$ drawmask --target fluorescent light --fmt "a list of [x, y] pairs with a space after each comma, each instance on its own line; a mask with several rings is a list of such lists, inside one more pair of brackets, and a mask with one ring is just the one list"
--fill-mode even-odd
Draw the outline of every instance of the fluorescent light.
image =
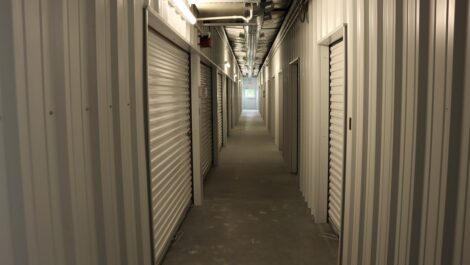
[[183, 0], [171, 0], [172, 2], [184, 17], [189, 23], [193, 25], [196, 24], [197, 21], [195, 17], [189, 8]]

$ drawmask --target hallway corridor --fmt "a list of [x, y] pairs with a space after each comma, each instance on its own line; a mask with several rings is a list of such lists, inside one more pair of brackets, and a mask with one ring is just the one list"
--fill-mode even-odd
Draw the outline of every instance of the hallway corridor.
[[219, 166], [213, 168], [206, 180], [204, 202], [203, 206], [192, 208], [183, 223], [164, 261], [165, 265], [290, 265], [337, 264], [338, 241], [331, 238], [332, 232], [328, 224], [315, 225], [312, 220], [298, 187], [298, 177], [289, 173], [283, 162], [280, 153], [267, 132], [257, 111], [244, 111], [237, 127], [231, 133], [228, 144], [222, 151]]

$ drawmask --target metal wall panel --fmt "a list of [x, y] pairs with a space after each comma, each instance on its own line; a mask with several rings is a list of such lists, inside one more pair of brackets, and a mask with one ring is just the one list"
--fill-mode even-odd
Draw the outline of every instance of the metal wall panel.
[[8, 156], [0, 156], [2, 189], [0, 244], [1, 264], [52, 264], [150, 264], [148, 220], [148, 202], [145, 163], [144, 126], [136, 127], [144, 116], [137, 111], [143, 110], [142, 97], [142, 56], [134, 56], [135, 52], [142, 52], [143, 1], [125, 2], [118, 5], [115, 1], [56, 1], [48, 0], [32, 3], [20, 0], [0, 2], [1, 38], [0, 45], [2, 91], [0, 107], [0, 123], [5, 121], [6, 126], [0, 125], [1, 151], [8, 150]]
[[201, 174], [204, 178], [209, 171], [212, 165], [213, 159], [213, 138], [212, 131], [213, 133], [212, 122], [212, 69], [204, 64], [201, 64], [201, 71], [200, 100], [200, 124], [201, 158]]
[[[151, 265], [152, 254], [148, 188], [144, 104], [144, 17], [143, 8], [148, 4], [145, 0], [125, 1], [102, 0], [98, 1], [44, 0], [33, 2], [22, 0], [0, 0], [0, 56], [2, 60], [0, 75], [1, 84], [0, 107], [0, 254], [1, 265], [68, 264], [111, 265], [134, 264]], [[221, 38], [214, 39], [214, 46], [225, 47], [209, 57], [222, 70], [227, 59], [233, 66], [227, 74], [239, 73], [227, 41]], [[197, 29], [188, 25], [192, 45], [197, 46]]]
[[469, 262], [468, 248], [470, 239], [462, 229], [468, 227], [469, 199], [468, 169], [469, 111], [468, 84], [464, 72], [468, 72], [469, 1], [444, 0], [374, 1], [315, 0], [309, 2], [305, 22], [297, 19], [277, 51], [270, 56], [262, 70], [268, 77], [277, 73], [296, 57], [300, 57], [300, 158], [299, 173], [301, 190], [317, 222], [326, 222], [327, 205], [328, 147], [328, 121], [327, 90], [323, 91], [323, 62], [326, 58], [317, 43], [346, 23], [347, 117], [352, 121], [347, 127], [346, 165], [344, 182], [344, 215], [342, 229], [342, 264], [465, 264]]
[[218, 146], [218, 150], [222, 149], [223, 141], [223, 78], [222, 74], [218, 73], [217, 76], [217, 128]]
[[189, 55], [184, 51], [153, 31], [149, 29], [147, 46], [148, 82], [148, 132], [151, 187], [154, 252], [157, 261], [161, 260], [171, 240], [191, 201], [192, 195], [191, 144], [190, 132], [191, 128], [190, 119], [190, 88]]
[[342, 190], [344, 175], [344, 143], [345, 119], [344, 62], [344, 42], [340, 41], [330, 47], [329, 70], [329, 142], [329, 159], [328, 200], [328, 217], [330, 222], [337, 231], [341, 231], [341, 216]]

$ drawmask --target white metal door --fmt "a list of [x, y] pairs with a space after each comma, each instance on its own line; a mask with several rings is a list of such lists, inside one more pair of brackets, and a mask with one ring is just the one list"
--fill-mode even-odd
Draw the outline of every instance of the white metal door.
[[345, 97], [344, 74], [345, 70], [344, 65], [344, 45], [342, 40], [330, 47], [330, 67], [329, 106], [329, 185], [328, 208], [328, 214], [329, 220], [338, 233], [341, 229], [341, 214], [342, 192], [344, 173], [344, 154], [345, 132]]
[[275, 94], [274, 87], [275, 81], [274, 77], [269, 81], [268, 86], [269, 84], [268, 91], [269, 95], [268, 96], [268, 128], [271, 136], [274, 138], [275, 134], [274, 129], [275, 131], [275, 105], [274, 107], [275, 101]]
[[161, 260], [190, 204], [192, 196], [191, 138], [190, 140], [190, 88], [189, 57], [187, 53], [153, 31], [149, 29], [148, 36], [148, 92], [148, 136], [151, 185], [151, 196], [154, 254], [157, 261]]
[[218, 147], [219, 151], [222, 148], [223, 138], [223, 93], [222, 86], [223, 78], [222, 74], [218, 73], [217, 84], [217, 123], [218, 143]]
[[212, 164], [213, 158], [213, 141], [212, 114], [212, 81], [211, 68], [201, 63], [201, 76], [200, 99], [200, 133], [201, 155], [201, 170], [202, 176], [206, 176], [210, 169]]

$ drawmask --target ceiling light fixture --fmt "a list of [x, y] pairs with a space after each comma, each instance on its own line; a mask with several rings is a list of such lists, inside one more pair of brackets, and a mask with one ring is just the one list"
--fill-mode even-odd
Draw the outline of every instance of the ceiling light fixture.
[[193, 25], [196, 24], [197, 20], [189, 8], [183, 0], [171, 0], [171, 1], [173, 4], [179, 11], [188, 22]]

